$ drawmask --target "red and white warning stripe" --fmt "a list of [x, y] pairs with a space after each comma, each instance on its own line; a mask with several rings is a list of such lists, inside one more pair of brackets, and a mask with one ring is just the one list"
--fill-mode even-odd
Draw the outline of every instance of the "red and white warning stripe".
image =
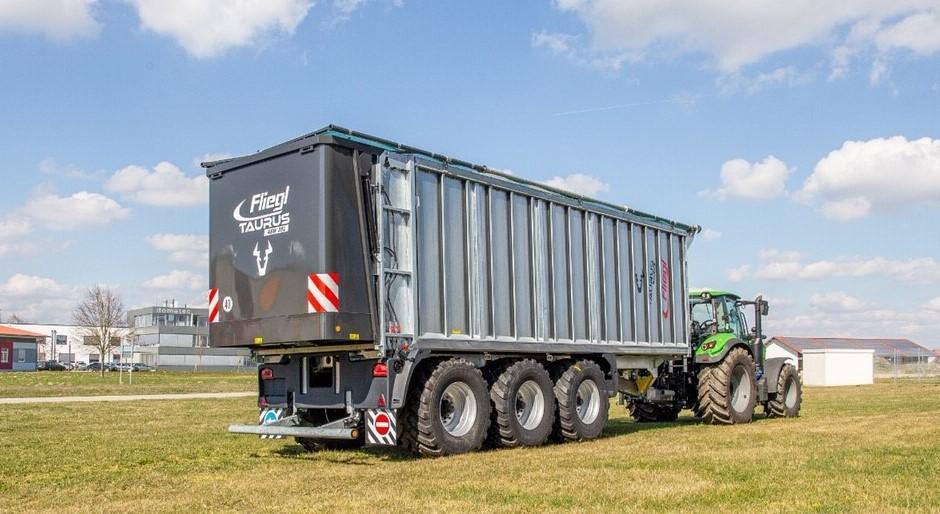
[[208, 291], [209, 311], [209, 323], [217, 323], [220, 319], [220, 309], [219, 292], [218, 288], [213, 288]]
[[325, 273], [310, 274], [308, 277], [307, 300], [308, 306], [308, 313], [338, 312], [340, 307], [339, 292], [339, 275], [335, 272]]

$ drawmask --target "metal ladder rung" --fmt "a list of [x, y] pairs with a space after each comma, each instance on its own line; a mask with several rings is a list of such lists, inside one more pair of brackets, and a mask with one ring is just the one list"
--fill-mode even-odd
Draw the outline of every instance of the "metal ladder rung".
[[409, 209], [402, 208], [398, 207], [388, 206], [383, 206], [384, 210], [404, 215], [410, 216], [413, 212]]
[[398, 269], [386, 268], [384, 270], [385, 273], [390, 274], [409, 276], [410, 276], [414, 273], [411, 271]]

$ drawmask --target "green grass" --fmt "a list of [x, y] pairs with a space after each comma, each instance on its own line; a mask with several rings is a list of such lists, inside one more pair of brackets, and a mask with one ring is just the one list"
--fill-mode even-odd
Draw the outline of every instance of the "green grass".
[[229, 421], [252, 422], [258, 415], [252, 398], [218, 401], [165, 401], [113, 404], [0, 406], [0, 511], [252, 511], [467, 512], [622, 511], [769, 512], [790, 511], [857, 512], [937, 511], [940, 504], [940, 381], [884, 381], [873, 386], [807, 390], [802, 418], [778, 420], [759, 419], [752, 424], [730, 427], [704, 426], [686, 414], [679, 422], [639, 425], [629, 420], [620, 406], [612, 406], [610, 426], [600, 440], [527, 449], [491, 451], [439, 459], [415, 458], [400, 451], [375, 449], [307, 454], [290, 440], [267, 441], [224, 433]]
[[133, 373], [133, 384], [128, 384], [129, 375], [115, 372], [107, 372], [102, 375], [96, 372], [41, 372], [10, 372], [0, 373], [0, 397], [75, 396], [123, 394], [146, 394], [200, 392], [231, 392], [256, 390], [257, 380], [255, 372], [171, 372], [162, 371]]

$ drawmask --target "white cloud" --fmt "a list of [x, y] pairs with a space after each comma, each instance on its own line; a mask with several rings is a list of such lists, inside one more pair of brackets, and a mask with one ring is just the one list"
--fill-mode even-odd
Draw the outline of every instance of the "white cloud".
[[552, 187], [568, 191], [585, 196], [592, 197], [604, 192], [609, 192], [611, 189], [610, 185], [590, 175], [577, 173], [564, 177], [556, 176], [542, 183]]
[[147, 242], [156, 249], [168, 253], [169, 261], [177, 263], [191, 265], [195, 267], [208, 267], [209, 261], [209, 241], [208, 236], [188, 234], [155, 234], [147, 237]]
[[876, 45], [879, 50], [886, 51], [901, 49], [907, 49], [917, 54], [927, 56], [940, 51], [940, 11], [935, 11], [929, 12], [922, 12], [910, 15], [902, 20], [879, 31], [875, 37]]
[[107, 190], [121, 194], [124, 198], [147, 205], [164, 206], [193, 206], [207, 203], [209, 186], [207, 177], [201, 174], [191, 177], [187, 176], [177, 166], [165, 161], [159, 163], [151, 170], [135, 165], [128, 166], [116, 172], [104, 185]]
[[208, 281], [205, 275], [184, 270], [173, 270], [167, 274], [156, 276], [144, 281], [143, 286], [149, 289], [172, 290], [182, 290], [186, 289], [193, 290], [208, 290]]
[[837, 292], [823, 293], [816, 293], [811, 296], [809, 300], [810, 306], [826, 312], [856, 312], [865, 309], [866, 305], [864, 301], [840, 291]]
[[940, 139], [923, 138], [910, 141], [901, 136], [887, 138], [879, 138], [866, 141], [848, 141], [817, 163], [813, 173], [807, 178], [799, 195], [804, 201], [811, 202], [818, 199], [822, 201], [821, 211], [828, 218], [843, 221], [865, 217], [874, 210], [898, 208], [915, 204], [940, 204]]
[[751, 163], [743, 159], [738, 159], [727, 161], [722, 165], [720, 173], [722, 185], [716, 190], [708, 190], [700, 191], [698, 195], [722, 199], [766, 200], [786, 195], [786, 181], [792, 170], [782, 161], [773, 156], [769, 156], [759, 162]]
[[702, 239], [706, 241], [713, 241], [722, 238], [722, 232], [708, 228], [707, 228], [702, 231]]
[[100, 29], [98, 22], [94, 19], [92, 13], [96, 6], [98, 0], [3, 0], [0, 4], [0, 32], [7, 31], [25, 33], [38, 33], [53, 39], [63, 40], [96, 35]]
[[587, 25], [591, 38], [590, 51], [599, 58], [620, 59], [651, 55], [669, 58], [678, 54], [705, 55], [714, 67], [728, 74], [780, 52], [806, 47], [818, 47], [833, 53], [833, 78], [843, 76], [848, 69], [850, 60], [864, 48], [876, 45], [883, 52], [895, 48], [907, 49], [924, 56], [938, 50], [938, 8], [936, 0], [857, 0], [850, 2], [819, 2], [811, 0], [733, 2], [725, 0], [675, 0], [671, 2], [603, 0], [556, 0], [555, 4], [560, 10], [575, 14]]
[[40, 173], [47, 175], [54, 175], [72, 179], [95, 180], [100, 179], [104, 173], [100, 172], [89, 172], [82, 170], [73, 164], [61, 164], [52, 158], [48, 158], [41, 161], [38, 166]]
[[[751, 275], [757, 278], [767, 280], [820, 280], [830, 278], [856, 278], [878, 276], [909, 282], [922, 283], [940, 283], [940, 262], [932, 257], [893, 260], [882, 257], [863, 258], [843, 256], [828, 260], [818, 260], [803, 264], [803, 255], [797, 252], [784, 252], [776, 250], [765, 250], [760, 253], [761, 265], [753, 270], [747, 265], [736, 268], [737, 272], [733, 276], [739, 281]], [[728, 270], [729, 278], [733, 277]]]
[[752, 96], [768, 87], [783, 84], [791, 87], [808, 83], [812, 81], [814, 74], [810, 71], [802, 71], [792, 65], [778, 68], [768, 72], [762, 72], [752, 77], [739, 72], [721, 76], [716, 82], [719, 89], [723, 94], [731, 94], [742, 91]]
[[532, 46], [536, 48], [546, 48], [554, 55], [565, 56], [569, 56], [573, 55], [572, 43], [577, 37], [569, 34], [547, 32], [543, 30], [532, 34]]
[[743, 280], [750, 275], [752, 269], [750, 265], [743, 265], [735, 268], [731, 268], [727, 270], [727, 274], [729, 281], [734, 282], [739, 282]]
[[925, 308], [932, 311], [940, 312], [940, 297], [936, 297], [925, 304]]
[[71, 318], [72, 311], [78, 302], [81, 292], [78, 288], [61, 284], [52, 278], [22, 274], [14, 274], [4, 282], [0, 284], [0, 307], [5, 317], [14, 314], [25, 320], [35, 322], [68, 322]]
[[45, 228], [66, 230], [98, 225], [103, 225], [127, 218], [131, 215], [131, 210], [122, 206], [114, 200], [101, 194], [82, 191], [66, 197], [59, 196], [53, 193], [41, 192], [31, 198], [22, 209], [22, 214]]
[[280, 33], [292, 34], [314, 4], [314, 0], [268, 0], [262, 1], [240, 0], [128, 0], [137, 10], [142, 28], [173, 38], [195, 58], [208, 58], [216, 56], [231, 48], [253, 45], [272, 35]]
[[31, 232], [32, 228], [28, 220], [22, 217], [13, 215], [0, 218], [0, 256], [7, 254], [22, 255], [26, 255], [32, 253], [35, 249], [35, 245], [29, 238], [25, 237]]

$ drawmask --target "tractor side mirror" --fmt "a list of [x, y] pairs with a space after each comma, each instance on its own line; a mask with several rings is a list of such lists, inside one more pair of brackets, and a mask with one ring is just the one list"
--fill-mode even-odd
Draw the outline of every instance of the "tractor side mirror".
[[761, 300], [760, 303], [760, 312], [762, 316], [767, 316], [769, 313], [769, 303], [765, 300]]

